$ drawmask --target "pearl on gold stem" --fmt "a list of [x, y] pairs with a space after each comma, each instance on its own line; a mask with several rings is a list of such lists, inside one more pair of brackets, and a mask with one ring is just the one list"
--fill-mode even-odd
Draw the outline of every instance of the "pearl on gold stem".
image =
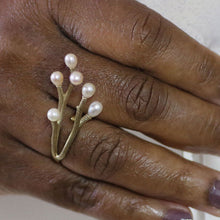
[[70, 68], [72, 70], [76, 67], [77, 63], [77, 57], [73, 54], [67, 54], [65, 57], [64, 61], [65, 61], [66, 66]]
[[96, 88], [94, 85], [95, 84], [90, 83], [86, 83], [83, 87], [82, 89], [82, 93], [83, 97], [88, 98], [90, 98], [95, 94]]
[[57, 71], [53, 73], [52, 73], [50, 77], [51, 81], [56, 87], [61, 86], [62, 86], [63, 80], [64, 78], [62, 73], [58, 71]]
[[69, 78], [71, 83], [74, 85], [80, 85], [83, 81], [83, 77], [82, 73], [77, 71], [73, 71], [70, 76], [70, 78]]
[[58, 109], [54, 108], [53, 108], [49, 110], [47, 114], [48, 119], [52, 122], [56, 122], [57, 121], [61, 118], [61, 115]]
[[96, 117], [102, 112], [103, 108], [103, 106], [100, 102], [96, 101], [92, 103], [89, 107], [88, 111], [88, 115], [91, 117]]
[[74, 71], [77, 64], [77, 57], [73, 54], [67, 54], [64, 59], [67, 67], [69, 67], [71, 73], [69, 77], [70, 83], [69, 87], [64, 94], [62, 86], [64, 79], [63, 73], [57, 71], [57, 72], [52, 73], [50, 77], [51, 81], [57, 88], [58, 95], [59, 99], [58, 108], [53, 108], [48, 111], [47, 114], [48, 119], [52, 122], [51, 152], [52, 156], [55, 161], [58, 162], [64, 159], [70, 148], [79, 130], [83, 125], [94, 117], [98, 116], [103, 110], [103, 106], [100, 102], [96, 101], [90, 104], [87, 114], [83, 116], [83, 110], [85, 106], [87, 99], [92, 97], [96, 91], [96, 87], [91, 83], [87, 83], [83, 86], [82, 91], [82, 98], [79, 105], [77, 107], [76, 114], [74, 118], [74, 125], [64, 146], [60, 153], [58, 151], [58, 147], [60, 132], [64, 114], [65, 109], [73, 87], [72, 85], [78, 85], [82, 84], [83, 80], [83, 74], [78, 71]]

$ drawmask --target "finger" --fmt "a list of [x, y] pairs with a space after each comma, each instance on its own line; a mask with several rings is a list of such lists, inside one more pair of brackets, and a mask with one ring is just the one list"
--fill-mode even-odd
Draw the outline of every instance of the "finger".
[[[56, 26], [50, 26], [49, 31], [45, 29], [43, 33], [44, 42], [33, 46], [39, 49], [43, 53], [37, 53], [29, 47], [24, 48], [21, 44], [12, 45], [13, 49], [9, 50], [8, 55], [1, 57], [2, 68], [7, 72], [13, 74], [9, 81], [7, 77], [2, 77], [1, 83], [2, 87], [1, 100], [8, 103], [11, 97], [15, 97], [14, 93], [21, 93], [21, 101], [26, 102], [26, 97], [32, 99], [39, 96], [26, 92], [32, 86], [39, 90], [42, 90], [56, 97], [57, 93], [56, 88], [50, 83], [49, 78], [51, 73], [56, 70], [60, 70], [64, 72], [65, 76], [65, 89], [69, 83], [68, 79], [69, 73], [63, 62], [63, 57], [68, 53], [74, 51], [79, 58], [78, 70], [82, 71], [85, 76], [85, 82], [92, 81], [97, 87], [97, 93], [94, 99], [102, 102], [104, 106], [104, 111], [100, 118], [105, 121], [116, 125], [140, 131], [150, 136], [167, 145], [190, 151], [199, 152], [206, 152], [216, 154], [220, 154], [220, 141], [219, 136], [220, 112], [219, 107], [206, 103], [194, 97], [144, 74], [140, 71], [125, 67], [90, 53], [77, 46], [58, 32]], [[74, 107], [79, 103], [81, 92], [76, 89], [70, 100], [69, 104]], [[15, 114], [20, 105], [13, 107], [16, 100], [12, 100], [11, 107]], [[24, 54], [35, 58], [24, 64], [24, 60], [28, 59]], [[4, 92], [3, 89], [7, 89], [6, 83], [12, 88], [10, 95], [8, 90]], [[5, 66], [4, 63], [8, 63], [8, 56], [11, 56], [10, 65]], [[16, 86], [19, 80], [19, 87], [11, 86], [10, 81]], [[29, 111], [33, 111], [30, 105]], [[19, 55], [23, 58], [18, 60]], [[7, 120], [7, 113], [4, 119]], [[56, 49], [53, 48], [56, 44]]]
[[[4, 132], [5, 131], [0, 130], [0, 154], [3, 155], [4, 148], [8, 141], [8, 135], [9, 137], [8, 133]], [[8, 187], [8, 186], [3, 183], [2, 178], [0, 178], [0, 196], [10, 194], [11, 192], [11, 191]], [[0, 175], [4, 176], [2, 174], [6, 175], [6, 172], [2, 166], [0, 164]]]
[[[99, 118], [109, 123], [139, 131], [148, 135], [167, 145], [194, 152], [203, 152], [216, 154], [220, 154], [220, 141], [219, 137], [220, 121], [220, 108], [216, 106], [203, 101], [174, 87], [170, 86], [139, 71], [131, 69], [94, 55], [84, 50], [62, 37], [58, 36], [56, 42], [54, 42], [57, 46], [57, 52], [51, 51], [51, 58], [45, 57], [48, 61], [41, 71], [45, 73], [39, 80], [40, 88], [47, 93], [57, 97], [57, 93], [56, 89], [51, 83], [49, 79], [52, 71], [57, 70], [64, 72], [66, 80], [63, 87], [67, 88], [69, 81], [69, 72], [64, 64], [63, 57], [71, 51], [74, 51], [78, 57], [79, 63], [77, 69], [83, 72], [85, 78], [85, 82], [91, 82], [95, 84], [98, 89], [94, 98], [89, 100], [88, 105], [93, 101], [97, 100], [102, 102], [104, 107], [103, 112]], [[69, 100], [69, 104], [73, 107], [77, 106], [81, 98], [81, 87], [77, 87]]]
[[75, 141], [67, 157], [62, 164], [69, 169], [86, 176], [115, 184], [149, 197], [168, 201], [175, 202], [220, 216], [218, 208], [220, 204], [214, 207], [213, 203], [210, 199], [210, 189], [217, 183], [220, 178], [220, 174], [216, 171], [186, 160], [172, 153], [167, 150], [141, 140], [120, 130], [96, 121], [87, 124], [81, 131], [78, 137]]
[[[91, 51], [102, 55], [130, 66], [137, 67], [150, 71], [154, 76], [170, 84], [174, 85], [209, 101], [220, 104], [220, 73], [220, 58], [215, 54], [192, 39], [179, 29], [155, 12], [134, 0], [129, 0], [97, 1], [94, 7], [94, 2], [85, 0], [78, 2], [67, 0], [60, 5], [58, 0], [51, 2], [51, 12], [55, 21], [66, 34], [71, 39], [78, 42], [84, 47]], [[78, 13], [72, 13], [73, 11]]]
[[108, 184], [88, 179], [72, 173], [58, 164], [56, 164], [51, 160], [32, 151], [20, 144], [12, 142], [4, 149], [3, 154], [1, 154], [0, 167], [5, 168], [0, 170], [1, 178], [1, 182], [7, 185], [11, 188], [11, 191], [28, 194], [42, 199], [71, 210], [80, 212], [100, 219], [113, 220], [123, 220], [127, 219], [136, 220], [147, 219], [152, 220], [173, 219], [191, 219], [191, 213], [186, 207], [176, 204], [147, 198]]
[[[218, 172], [185, 160], [166, 150], [132, 136], [121, 130], [97, 121], [93, 121], [84, 126], [75, 141], [67, 158], [63, 161], [63, 165], [74, 172], [76, 172], [94, 179], [97, 179], [112, 183], [147, 196], [167, 201], [180, 203], [186, 206], [190, 206], [219, 216], [218, 205], [213, 202], [212, 195], [209, 191], [213, 185], [220, 177]], [[46, 117], [47, 110], [52, 107], [55, 107], [56, 103], [52, 100], [42, 101], [40, 96], [38, 103], [31, 101], [31, 105], [35, 110], [35, 114], [39, 117], [34, 117], [27, 111], [23, 116], [16, 114], [9, 127], [13, 127], [13, 122], [21, 118], [26, 125], [18, 124], [16, 131], [9, 130], [13, 134], [26, 145], [41, 153], [50, 157], [50, 144], [51, 128], [50, 123]], [[69, 107], [64, 121], [59, 145], [61, 150], [64, 145], [73, 125], [70, 119], [73, 114], [73, 110]], [[219, 198], [216, 191], [213, 198]]]

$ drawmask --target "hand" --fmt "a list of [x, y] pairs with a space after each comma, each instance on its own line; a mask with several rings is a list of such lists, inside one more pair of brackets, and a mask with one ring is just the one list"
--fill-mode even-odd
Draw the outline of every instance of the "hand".
[[[152, 137], [164, 144], [183, 150], [220, 155], [220, 109], [218, 105], [220, 101], [219, 83], [220, 57], [200, 45], [176, 27], [156, 13], [133, 0], [113, 0], [109, 1], [87, 0], [76, 1], [72, 0], [52, 1], [0, 0], [0, 71], [1, 75], [0, 88], [1, 121], [0, 128], [0, 176], [0, 188], [3, 193], [23, 193], [32, 195], [72, 210], [78, 211], [102, 219], [110, 220], [171, 219], [181, 218], [190, 219], [188, 206], [220, 216], [219, 180], [220, 174], [216, 171], [184, 159], [165, 149], [137, 138], [121, 129], [123, 127], [139, 131]], [[69, 73], [62, 59], [68, 53], [75, 53], [79, 60], [78, 70], [83, 72], [86, 82], [93, 82], [98, 89], [94, 99], [103, 102], [104, 110], [98, 119], [90, 122], [83, 126], [68, 155], [59, 165], [52, 161], [50, 154], [50, 144], [51, 126], [46, 117], [47, 111], [52, 107], [57, 107], [57, 91], [49, 80], [51, 73], [56, 70], [63, 71], [66, 80], [63, 86], [67, 87]], [[73, 124], [69, 119], [74, 113], [74, 107], [80, 102], [81, 88], [76, 88], [71, 96], [60, 143], [61, 148]]]

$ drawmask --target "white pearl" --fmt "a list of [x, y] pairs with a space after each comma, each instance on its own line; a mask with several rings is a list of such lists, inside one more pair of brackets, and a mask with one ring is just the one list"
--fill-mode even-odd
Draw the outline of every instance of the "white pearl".
[[53, 73], [52, 73], [50, 77], [52, 83], [56, 86], [57, 86], [57, 87], [62, 85], [63, 81], [64, 78], [62, 73], [58, 71]]
[[102, 111], [103, 110], [103, 106], [100, 102], [96, 101], [92, 103], [89, 107], [88, 111], [88, 115], [91, 117], [95, 117], [99, 115]]
[[49, 110], [47, 114], [48, 119], [53, 122], [55, 122], [59, 120], [61, 116], [61, 115], [58, 109], [54, 108], [53, 108]]
[[90, 83], [86, 83], [83, 87], [82, 89], [82, 93], [83, 97], [88, 98], [90, 98], [95, 94], [96, 88], [94, 85], [95, 84]]
[[78, 85], [82, 84], [83, 80], [83, 76], [81, 72], [75, 71], [71, 73], [70, 78], [70, 82], [74, 85]]
[[64, 61], [65, 61], [66, 66], [70, 68], [72, 70], [76, 67], [77, 63], [77, 57], [73, 54], [67, 54], [65, 57]]

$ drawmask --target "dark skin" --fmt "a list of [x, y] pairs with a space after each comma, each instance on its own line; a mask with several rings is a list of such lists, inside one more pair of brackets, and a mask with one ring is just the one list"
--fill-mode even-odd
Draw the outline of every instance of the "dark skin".
[[[208, 193], [214, 181], [220, 178], [219, 172], [186, 160], [167, 150], [133, 136], [119, 128], [123, 127], [139, 131], [163, 143], [175, 148], [193, 152], [220, 155], [220, 73], [220, 57], [196, 42], [172, 24], [150, 9], [132, 0], [52, 0], [9, 0], [0, 0], [0, 72], [1, 76], [0, 87], [0, 153], [0, 193], [19, 193], [31, 195], [72, 210], [77, 211], [105, 220], [139, 220], [144, 219], [161, 220], [169, 210], [174, 209], [190, 212], [188, 207], [192, 207], [220, 217], [220, 211], [209, 204]], [[46, 116], [48, 110], [53, 107], [57, 107], [57, 91], [49, 79], [52, 72], [57, 70], [62, 71], [65, 77], [64, 88], [67, 88], [69, 73], [62, 58], [69, 53], [77, 54], [79, 62], [77, 69], [84, 74], [85, 82], [93, 82], [97, 88], [97, 93], [87, 104], [97, 99], [103, 103], [104, 110], [100, 116], [82, 127], [67, 157], [58, 165], [50, 157], [50, 146], [51, 126]], [[69, 101], [60, 146], [63, 146], [72, 126], [70, 119], [81, 96], [81, 87], [76, 87]]]

